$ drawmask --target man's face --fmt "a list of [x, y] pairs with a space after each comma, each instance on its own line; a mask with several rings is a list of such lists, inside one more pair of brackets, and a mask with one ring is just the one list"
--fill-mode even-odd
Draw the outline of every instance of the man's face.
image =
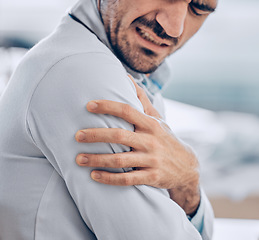
[[114, 51], [118, 58], [133, 70], [144, 73], [149, 73], [154, 71], [163, 61], [166, 57], [174, 52], [178, 49], [197, 32], [206, 18], [216, 8], [217, 0], [128, 0], [101, 0], [100, 7], [100, 11], [108, 38]]

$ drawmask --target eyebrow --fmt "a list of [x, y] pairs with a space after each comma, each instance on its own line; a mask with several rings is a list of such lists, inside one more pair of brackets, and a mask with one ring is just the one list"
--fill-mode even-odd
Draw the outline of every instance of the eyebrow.
[[192, 5], [196, 8], [203, 11], [209, 12], [213, 12], [217, 9], [215, 8], [214, 8], [208, 5], [203, 3], [201, 4], [194, 2], [192, 2]]

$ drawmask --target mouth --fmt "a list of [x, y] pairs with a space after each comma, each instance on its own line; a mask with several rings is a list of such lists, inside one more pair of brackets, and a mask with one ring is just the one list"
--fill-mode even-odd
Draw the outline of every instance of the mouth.
[[140, 37], [158, 47], [163, 48], [169, 47], [172, 44], [167, 42], [169, 41], [159, 38], [155, 33], [154, 34], [151, 30], [147, 30], [142, 28], [136, 27], [136, 31]]

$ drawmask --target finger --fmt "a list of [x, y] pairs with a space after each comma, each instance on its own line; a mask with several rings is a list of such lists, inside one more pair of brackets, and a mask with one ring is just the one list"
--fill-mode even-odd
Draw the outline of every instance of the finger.
[[140, 101], [141, 102], [144, 109], [144, 112], [147, 114], [157, 118], [161, 118], [160, 114], [157, 111], [153, 106], [145, 92], [144, 89], [143, 89], [136, 83], [131, 75], [128, 75], [129, 77], [132, 81], [136, 89], [137, 95]]
[[115, 143], [120, 144], [131, 147], [135, 149], [145, 149], [145, 144], [146, 140], [144, 134], [132, 132], [124, 129], [116, 128], [95, 128], [91, 129], [87, 129], [81, 130], [77, 132], [75, 137], [78, 142], [91, 143], [101, 142], [108, 143]]
[[150, 176], [149, 171], [142, 170], [132, 171], [124, 173], [114, 173], [103, 171], [95, 170], [91, 172], [91, 178], [96, 181], [100, 183], [111, 185], [125, 186], [138, 185], [148, 185], [152, 184]]
[[141, 153], [133, 152], [124, 152], [126, 153], [108, 154], [79, 154], [76, 159], [77, 164], [81, 166], [93, 167], [114, 168], [125, 168], [146, 167], [151, 167], [151, 161], [145, 158], [145, 154]]
[[149, 129], [150, 127], [151, 121], [150, 117], [140, 112], [128, 104], [113, 101], [107, 100], [97, 100], [93, 101], [90, 101], [87, 105], [87, 107], [88, 111], [101, 114], [107, 114], [119, 117], [130, 123], [135, 125], [136, 127], [144, 129]]

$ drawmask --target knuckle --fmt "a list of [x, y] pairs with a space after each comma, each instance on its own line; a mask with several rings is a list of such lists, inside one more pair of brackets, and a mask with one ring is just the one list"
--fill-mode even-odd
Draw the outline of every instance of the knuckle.
[[152, 182], [155, 183], [159, 182], [160, 178], [160, 175], [158, 170], [156, 170], [152, 172], [150, 177]]
[[161, 129], [161, 125], [159, 121], [157, 119], [153, 119], [152, 124], [152, 129], [155, 131], [157, 131]]
[[114, 166], [117, 168], [122, 168], [123, 166], [123, 160], [121, 156], [122, 155], [114, 155]]
[[107, 161], [102, 161], [102, 157], [99, 155], [92, 155], [90, 159], [91, 165], [97, 167], [109, 167], [107, 163]]
[[124, 131], [121, 129], [116, 129], [115, 133], [114, 131], [114, 137], [113, 135], [114, 140], [118, 143], [122, 141], [124, 138]]
[[197, 156], [195, 152], [189, 145], [185, 144], [184, 147], [187, 155], [186, 159], [188, 160], [190, 167], [197, 168], [199, 168], [199, 161]]
[[96, 141], [97, 139], [97, 132], [94, 130], [90, 130], [92, 131], [89, 131], [88, 135], [88, 139], [91, 141]]
[[106, 174], [105, 174], [103, 178], [103, 182], [106, 184], [112, 184], [113, 183], [112, 178], [110, 173]]
[[132, 185], [132, 178], [131, 177], [126, 175], [126, 177], [125, 175], [122, 179], [122, 184], [126, 186], [128, 186]]
[[152, 164], [152, 167], [158, 167], [159, 166], [159, 162], [158, 158], [154, 155], [153, 155], [150, 160]]
[[109, 168], [112, 167], [110, 161], [107, 160], [106, 162], [106, 160], [102, 161], [100, 159], [99, 163], [99, 167]]
[[133, 142], [133, 144], [136, 140], [135, 137], [135, 133], [130, 131], [128, 131], [127, 134], [127, 138], [129, 142]]
[[148, 141], [147, 145], [149, 149], [153, 149], [153, 150], [157, 148], [158, 146], [158, 144], [155, 138], [150, 138]]

